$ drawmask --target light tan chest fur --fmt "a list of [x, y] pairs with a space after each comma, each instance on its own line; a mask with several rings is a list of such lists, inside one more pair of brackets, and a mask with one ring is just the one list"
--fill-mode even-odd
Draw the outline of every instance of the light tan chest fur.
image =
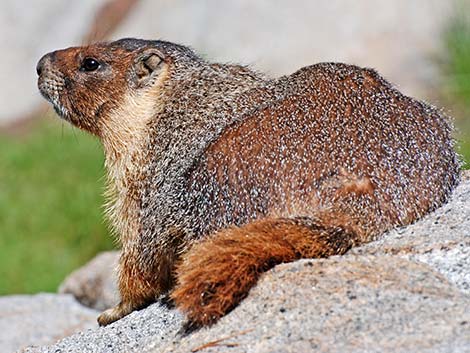
[[113, 110], [103, 121], [101, 136], [105, 154], [105, 166], [107, 170], [107, 187], [105, 193], [106, 200], [105, 207], [105, 212], [112, 225], [113, 229], [123, 246], [130, 242], [138, 236], [140, 224], [139, 216], [140, 202], [140, 194], [144, 179], [145, 167], [148, 163], [149, 154], [147, 150], [149, 141], [148, 122], [156, 117], [160, 111], [159, 94], [160, 85], [156, 84], [146, 91], [137, 95], [130, 93], [126, 95], [123, 102], [118, 109]]

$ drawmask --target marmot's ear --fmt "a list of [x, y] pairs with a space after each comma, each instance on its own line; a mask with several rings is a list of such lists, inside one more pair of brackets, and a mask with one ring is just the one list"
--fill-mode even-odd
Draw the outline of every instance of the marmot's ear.
[[163, 54], [154, 48], [144, 50], [134, 61], [133, 74], [133, 80], [135, 84], [139, 87], [144, 86], [152, 82], [152, 79], [158, 75], [163, 65]]

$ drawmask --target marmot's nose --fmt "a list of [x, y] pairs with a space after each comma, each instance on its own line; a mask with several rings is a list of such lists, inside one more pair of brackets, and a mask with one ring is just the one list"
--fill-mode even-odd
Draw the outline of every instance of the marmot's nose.
[[36, 71], [39, 77], [45, 70], [46, 69], [50, 66], [52, 61], [52, 57], [54, 53], [49, 53], [45, 55], [44, 55], [39, 61], [36, 67]]

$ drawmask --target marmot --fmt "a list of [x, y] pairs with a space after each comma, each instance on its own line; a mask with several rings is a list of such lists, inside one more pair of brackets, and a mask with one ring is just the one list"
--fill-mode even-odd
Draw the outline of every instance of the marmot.
[[243, 66], [207, 62], [187, 47], [163, 41], [123, 39], [117, 41], [55, 51], [44, 56], [37, 65], [39, 90], [64, 120], [99, 137], [103, 144], [108, 175], [107, 213], [122, 245], [119, 272], [120, 304], [100, 315], [98, 322], [103, 326], [149, 304], [168, 292], [178, 308], [187, 314], [188, 322], [196, 326], [211, 324], [235, 307], [247, 294], [261, 274], [277, 264], [303, 258], [325, 257], [344, 253], [353, 246], [369, 241], [393, 227], [407, 225], [443, 204], [458, 182], [460, 163], [454, 149], [449, 120], [442, 112], [425, 103], [403, 95], [374, 70], [340, 63], [322, 63], [303, 68], [290, 75], [272, 79]]

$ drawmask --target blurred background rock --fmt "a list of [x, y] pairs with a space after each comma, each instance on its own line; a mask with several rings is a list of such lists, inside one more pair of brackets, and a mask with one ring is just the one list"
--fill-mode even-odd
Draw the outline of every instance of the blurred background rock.
[[427, 100], [454, 116], [462, 132], [457, 136], [466, 159], [470, 157], [470, 14], [470, 0], [356, 0], [299, 0], [295, 1], [263, 0], [254, 1], [242, 0], [84, 0], [77, 2], [58, 0], [33, 0], [26, 2], [3, 0], [0, 4], [1, 55], [0, 64], [0, 279], [0, 294], [19, 292], [53, 291], [67, 273], [93, 256], [96, 252], [113, 246], [102, 219], [101, 210], [103, 181], [102, 150], [97, 141], [59, 121], [37, 92], [35, 66], [38, 59], [48, 51], [74, 45], [82, 45], [98, 40], [131, 37], [168, 40], [192, 46], [197, 52], [214, 61], [246, 63], [273, 76], [291, 73], [300, 67], [322, 61], [341, 61], [375, 68], [405, 93]]

